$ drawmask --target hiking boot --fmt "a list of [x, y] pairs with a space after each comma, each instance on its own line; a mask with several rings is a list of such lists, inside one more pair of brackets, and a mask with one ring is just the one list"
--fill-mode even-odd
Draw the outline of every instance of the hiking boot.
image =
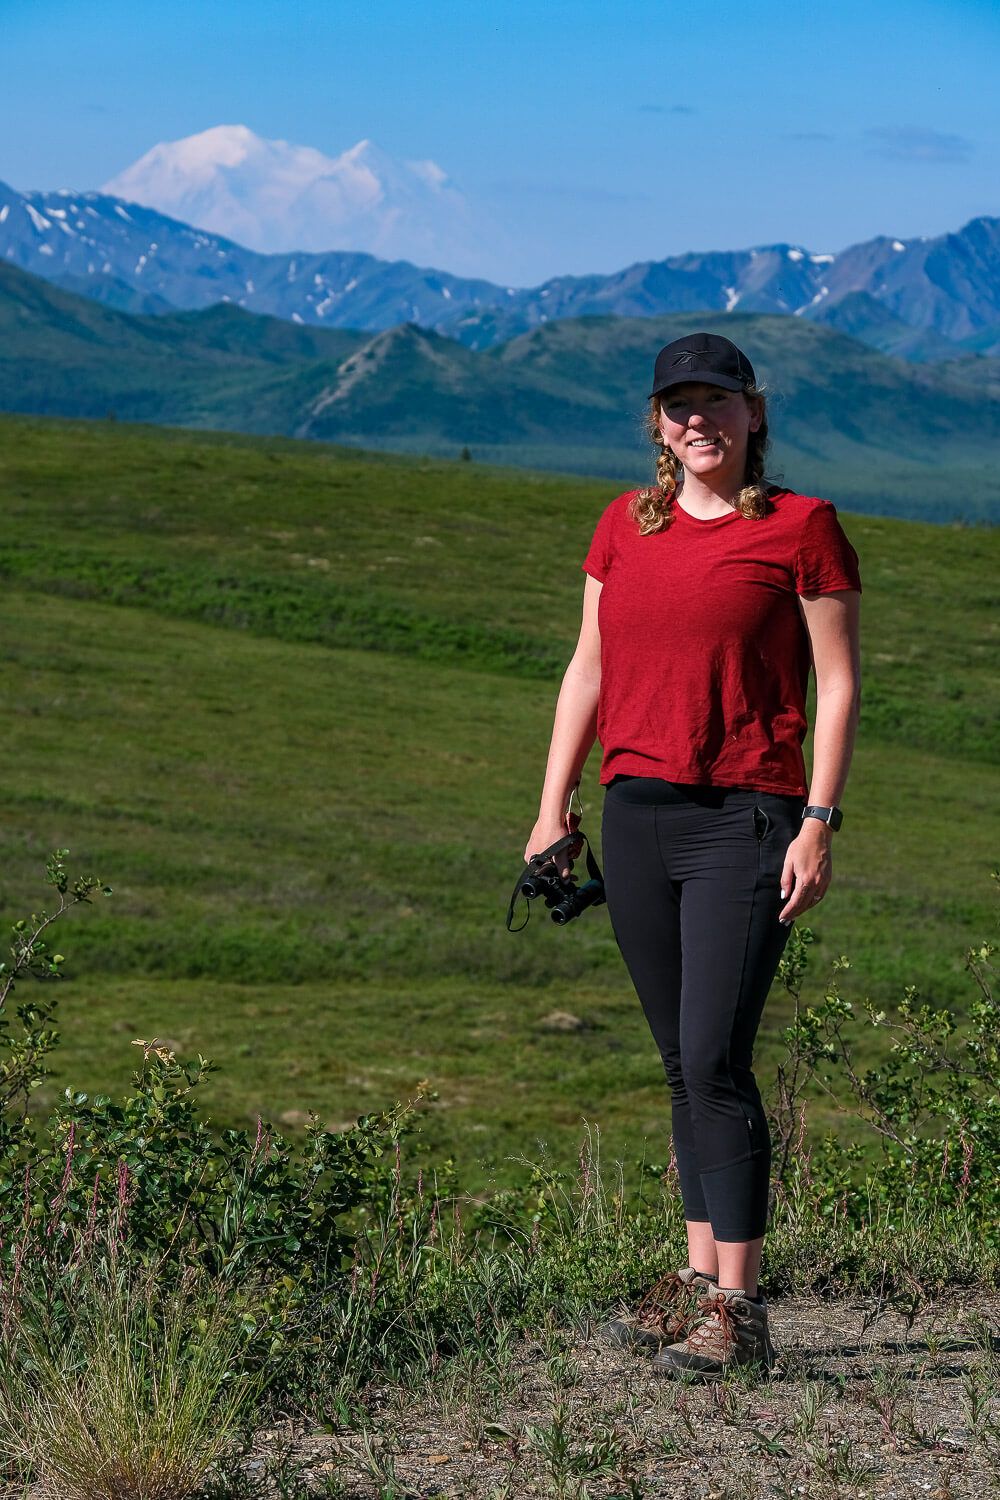
[[652, 1368], [657, 1375], [676, 1377], [687, 1370], [704, 1380], [718, 1379], [734, 1366], [754, 1365], [769, 1371], [775, 1363], [775, 1353], [768, 1332], [766, 1301], [753, 1302], [740, 1291], [724, 1290], [713, 1284], [698, 1303], [699, 1320], [683, 1340], [661, 1348], [653, 1357]]
[[699, 1303], [716, 1284], [689, 1267], [666, 1273], [645, 1293], [632, 1312], [625, 1307], [600, 1329], [609, 1342], [620, 1345], [642, 1345], [657, 1348], [683, 1338], [700, 1316]]

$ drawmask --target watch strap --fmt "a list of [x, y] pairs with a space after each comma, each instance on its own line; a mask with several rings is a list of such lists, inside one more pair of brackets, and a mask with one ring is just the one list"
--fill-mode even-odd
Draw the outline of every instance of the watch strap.
[[843, 820], [842, 810], [838, 807], [827, 807], [816, 805], [807, 805], [803, 810], [802, 816], [803, 820], [808, 817], [814, 817], [826, 823], [834, 832], [839, 829]]

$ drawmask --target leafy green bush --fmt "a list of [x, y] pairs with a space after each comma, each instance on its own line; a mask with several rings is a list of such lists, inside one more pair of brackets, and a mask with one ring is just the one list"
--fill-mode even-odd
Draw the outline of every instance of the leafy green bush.
[[[304, 1149], [295, 1153], [273, 1128], [258, 1118], [256, 1131], [214, 1131], [199, 1112], [197, 1090], [214, 1066], [204, 1058], [185, 1063], [157, 1041], [136, 1041], [143, 1055], [130, 1092], [120, 1101], [67, 1090], [45, 1120], [35, 1121], [26, 1113], [31, 1095], [46, 1075], [46, 1059], [58, 1040], [55, 995], [37, 991], [17, 1006], [16, 1020], [0, 1009], [0, 1266], [7, 1297], [16, 1300], [29, 1281], [46, 1287], [51, 1311], [66, 1285], [64, 1272], [95, 1258], [124, 1257], [169, 1278], [192, 1266], [231, 1285], [252, 1284], [262, 1290], [264, 1308], [280, 1323], [310, 1285], [334, 1296], [350, 1271], [359, 1210], [385, 1198], [400, 1138], [413, 1127], [413, 1102], [361, 1118], [352, 1129], [332, 1135], [313, 1119]], [[63, 973], [64, 957], [50, 952], [49, 929], [70, 907], [110, 888], [90, 876], [70, 884], [60, 850], [48, 862], [47, 878], [58, 894], [59, 905], [14, 924], [9, 963], [0, 967], [0, 1006], [22, 985], [56, 981]]]
[[[823, 999], [815, 1006], [802, 1006], [799, 991], [809, 933], [794, 934], [783, 963], [782, 978], [795, 1000], [795, 1017], [785, 1033], [788, 1054], [778, 1073], [772, 1120], [779, 1185], [787, 1197], [801, 1192], [806, 1181], [817, 1212], [827, 1217], [839, 1212], [857, 1226], [871, 1217], [873, 1209], [891, 1214], [904, 1203], [919, 1201], [939, 1226], [956, 1220], [994, 1248], [1000, 1246], [1000, 993], [996, 985], [995, 944], [985, 940], [966, 951], [965, 966], [978, 990], [964, 1019], [953, 1010], [920, 1003], [919, 988], [910, 984], [892, 1015], [866, 1002], [863, 1022], [841, 994], [837, 975], [850, 965], [845, 956], [837, 959]], [[829, 1136], [816, 1151], [805, 1150], [805, 1091], [814, 1083], [827, 1092], [843, 1111], [862, 1120], [878, 1141], [879, 1159], [872, 1169], [860, 1147]], [[889, 1039], [883, 1063], [868, 1069], [858, 1068], [854, 1058], [860, 1027], [867, 1025]], [[1000, 899], [1000, 868], [990, 873]]]
[[96, 877], [79, 877], [71, 886], [63, 861], [69, 851], [59, 850], [50, 856], [46, 866], [46, 879], [58, 895], [58, 905], [52, 913], [43, 910], [13, 923], [8, 961], [0, 961], [0, 1139], [7, 1151], [25, 1138], [24, 1119], [31, 1093], [42, 1083], [48, 1072], [45, 1060], [59, 1038], [54, 1025], [55, 1006], [49, 997], [19, 1004], [16, 1013], [21, 1028], [13, 1029], [8, 1003], [20, 982], [60, 978], [65, 956], [50, 949], [49, 928], [77, 904], [88, 903], [97, 891], [110, 896], [112, 890]]
[[143, 1062], [130, 1093], [120, 1102], [68, 1091], [42, 1126], [42, 1141], [27, 1149], [24, 1141], [3, 1165], [8, 1188], [1, 1217], [13, 1228], [23, 1209], [23, 1193], [30, 1195], [30, 1223], [42, 1254], [53, 1237], [88, 1242], [112, 1231], [139, 1261], [197, 1263], [213, 1274], [236, 1278], [260, 1275], [337, 1278], [354, 1242], [345, 1217], [369, 1198], [379, 1159], [403, 1127], [406, 1108], [364, 1118], [344, 1134], [327, 1134], [317, 1120], [308, 1128], [306, 1149], [294, 1155], [283, 1138], [260, 1120], [255, 1132], [227, 1130], [217, 1136], [199, 1115], [195, 1092], [213, 1066], [204, 1059], [185, 1064], [154, 1042], [142, 1044]]

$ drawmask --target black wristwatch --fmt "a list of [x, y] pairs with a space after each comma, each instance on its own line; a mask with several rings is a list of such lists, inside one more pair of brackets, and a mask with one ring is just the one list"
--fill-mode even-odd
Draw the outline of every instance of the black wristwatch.
[[826, 823], [833, 831], [837, 831], [841, 826], [843, 819], [843, 813], [839, 807], [828, 807], [813, 805], [807, 805], [804, 809], [802, 815], [803, 820], [808, 817], [814, 817]]

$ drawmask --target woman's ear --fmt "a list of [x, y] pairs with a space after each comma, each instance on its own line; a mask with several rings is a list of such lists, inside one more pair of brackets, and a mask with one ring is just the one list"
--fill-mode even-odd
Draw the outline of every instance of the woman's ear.
[[752, 433], [758, 431], [762, 423], [764, 414], [764, 406], [761, 397], [747, 397], [748, 403], [750, 410], [750, 416], [749, 429]]

